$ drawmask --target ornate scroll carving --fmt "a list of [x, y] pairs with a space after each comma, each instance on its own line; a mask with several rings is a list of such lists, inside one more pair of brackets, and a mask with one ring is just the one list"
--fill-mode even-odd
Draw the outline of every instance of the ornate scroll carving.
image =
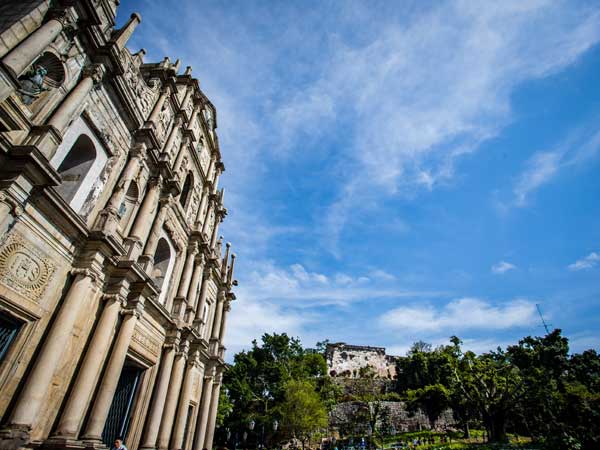
[[144, 118], [148, 116], [159, 95], [160, 88], [159, 84], [156, 80], [152, 80], [151, 86], [148, 86], [127, 51], [123, 52], [127, 67], [123, 76], [126, 83], [133, 93], [133, 97], [141, 112]]
[[49, 257], [44, 253], [35, 247], [22, 236], [18, 234], [12, 234], [4, 245], [0, 251], [0, 281], [7, 286], [15, 291], [32, 300], [36, 301], [40, 298], [49, 282], [56, 268]]

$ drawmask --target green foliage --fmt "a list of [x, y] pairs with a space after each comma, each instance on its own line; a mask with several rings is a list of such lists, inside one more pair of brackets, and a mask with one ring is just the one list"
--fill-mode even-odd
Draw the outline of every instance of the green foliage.
[[[228, 393], [227, 397], [232, 407], [231, 413], [224, 419], [222, 426], [229, 428], [233, 436], [242, 436], [244, 432], [248, 432], [249, 421], [255, 421], [255, 430], [249, 433], [248, 441], [251, 447], [262, 439], [268, 441], [273, 438], [272, 424], [276, 420], [282, 424], [281, 407], [285, 403], [291, 381], [309, 382], [312, 390], [324, 407], [331, 407], [335, 402], [338, 389], [327, 376], [327, 366], [323, 355], [305, 350], [298, 339], [292, 338], [285, 334], [266, 334], [262, 336], [260, 345], [254, 340], [251, 350], [238, 353], [234, 356], [234, 362], [224, 374], [224, 387]], [[281, 437], [281, 431], [277, 431], [277, 437]]]
[[230, 415], [233, 410], [233, 405], [229, 398], [228, 392], [226, 388], [220, 390], [219, 400], [217, 414], [217, 418], [216, 423], [217, 427], [222, 426], [225, 422], [226, 418]]
[[[533, 437], [547, 449], [573, 449], [590, 450], [600, 448], [600, 356], [592, 349], [576, 355], [569, 355], [568, 340], [557, 329], [543, 337], [527, 337], [504, 350], [500, 349], [479, 355], [461, 350], [461, 340], [451, 337], [451, 345], [435, 348], [422, 342], [415, 343], [407, 357], [398, 359], [397, 394], [408, 397], [409, 407], [423, 409], [431, 420], [445, 404], [452, 409], [455, 417], [462, 425], [467, 437], [470, 424], [482, 423], [491, 442], [506, 443], [509, 430]], [[428, 404], [435, 407], [428, 410]]]
[[428, 385], [423, 388], [407, 391], [409, 410], [415, 411], [419, 409], [423, 410], [428, 417], [431, 427], [434, 428], [436, 421], [441, 415], [450, 405], [450, 394], [448, 389], [443, 385], [438, 383], [434, 385]]
[[283, 403], [277, 407], [279, 413], [282, 420], [283, 427], [282, 431], [290, 437], [294, 437], [299, 439], [303, 442], [307, 440], [311, 432], [318, 429], [327, 427], [327, 412], [319, 395], [316, 391], [314, 386], [310, 381], [304, 380], [297, 380], [291, 379], [285, 383], [285, 398]]

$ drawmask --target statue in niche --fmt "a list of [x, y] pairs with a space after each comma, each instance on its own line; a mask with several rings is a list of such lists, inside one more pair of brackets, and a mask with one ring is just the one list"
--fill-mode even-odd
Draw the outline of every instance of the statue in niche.
[[47, 69], [40, 65], [37, 65], [33, 67], [21, 77], [19, 78], [20, 84], [20, 88], [18, 89], [21, 99], [25, 105], [30, 105], [45, 91], [49, 91], [50, 89], [44, 87], [44, 78], [48, 73]]

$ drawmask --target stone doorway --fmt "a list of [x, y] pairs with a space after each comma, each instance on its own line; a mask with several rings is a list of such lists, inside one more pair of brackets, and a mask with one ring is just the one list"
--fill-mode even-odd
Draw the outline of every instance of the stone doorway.
[[127, 435], [129, 428], [132, 413], [137, 393], [143, 372], [143, 369], [126, 361], [120, 376], [116, 391], [109, 412], [102, 435], [102, 439], [105, 445], [111, 448], [115, 439], [120, 437], [126, 442]]

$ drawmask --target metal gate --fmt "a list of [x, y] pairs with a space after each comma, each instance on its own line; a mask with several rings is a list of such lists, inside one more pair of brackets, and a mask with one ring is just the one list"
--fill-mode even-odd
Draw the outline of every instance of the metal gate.
[[117, 387], [109, 412], [102, 435], [103, 441], [110, 449], [115, 439], [119, 437], [125, 440], [131, 417], [131, 413], [139, 381], [142, 373], [142, 369], [135, 367], [126, 367], [122, 370]]
[[19, 329], [21, 324], [13, 319], [5, 315], [0, 313], [0, 363], [7, 352]]
[[190, 428], [191, 422], [193, 415], [194, 408], [191, 404], [188, 408], [188, 409], [185, 426], [184, 431], [184, 438], [182, 446], [182, 449], [185, 450], [187, 445], [188, 439], [190, 432]]

